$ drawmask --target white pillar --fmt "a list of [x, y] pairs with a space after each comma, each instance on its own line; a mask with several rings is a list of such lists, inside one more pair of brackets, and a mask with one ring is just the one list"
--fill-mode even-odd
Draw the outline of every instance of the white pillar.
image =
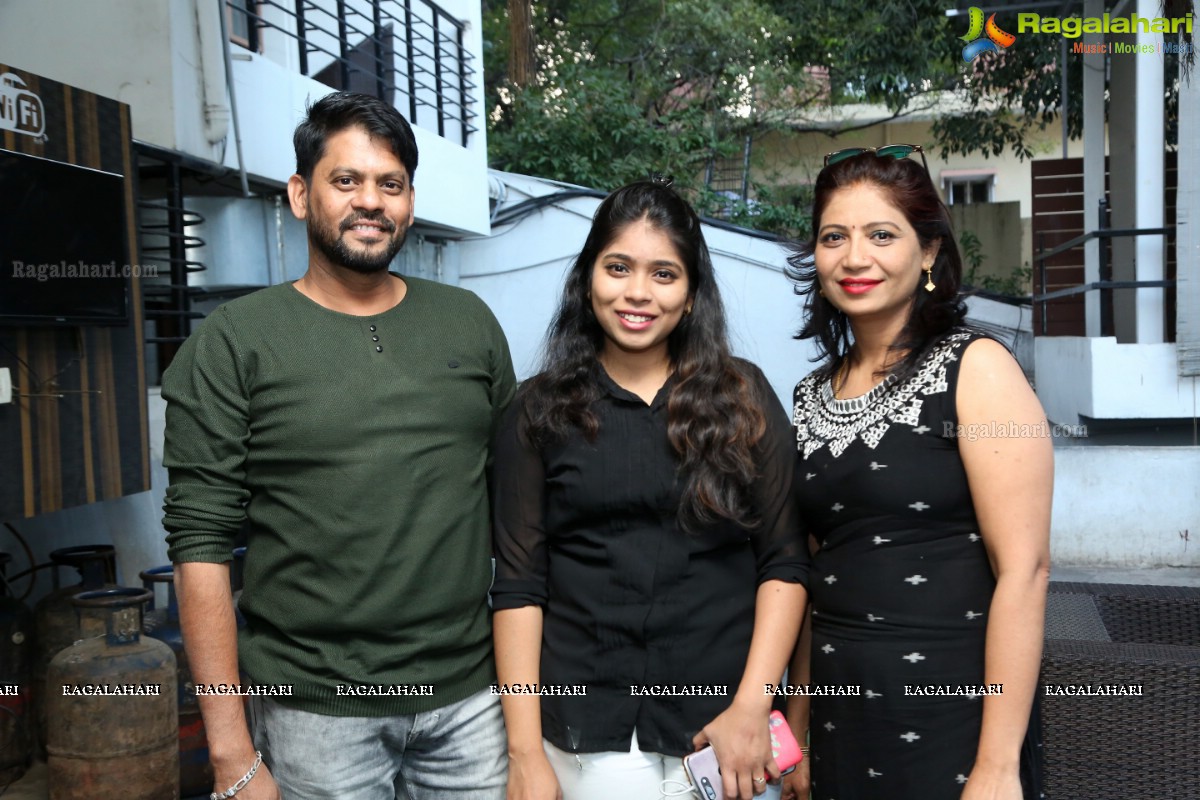
[[[1105, 113], [1106, 56], [1099, 52], [1082, 56], [1083, 86], [1084, 187], [1083, 192], [1084, 214], [1084, 231], [1091, 231], [1097, 228], [1099, 202], [1104, 195], [1106, 142]], [[1102, 294], [1098, 290], [1084, 294], [1085, 312], [1085, 333], [1089, 338], [1101, 335], [1100, 305]], [[1085, 244], [1084, 283], [1089, 284], [1099, 280], [1099, 257], [1101, 240], [1095, 239]], [[1104, 11], [1104, 0], [1085, 0], [1083, 17], [1101, 17]], [[1100, 44], [1105, 40], [1101, 33], [1084, 34], [1084, 44]]]
[[1176, 335], [1180, 377], [1191, 377], [1193, 393], [1200, 373], [1200, 181], [1195, 178], [1200, 172], [1200, 76], [1193, 72], [1190, 82], [1179, 78], [1179, 116], [1178, 185], [1176, 199], [1176, 226], [1177, 302]]
[[[1137, 228], [1159, 228], [1163, 226], [1164, 188], [1164, 58], [1161, 53], [1137, 55], [1136, 80], [1136, 194], [1135, 218]], [[1164, 322], [1163, 289], [1137, 289], [1136, 308], [1136, 341], [1141, 344], [1162, 343]], [[1135, 248], [1135, 273], [1138, 280], [1162, 280], [1164, 276], [1164, 237], [1155, 235], [1137, 236]], [[1159, 0], [1137, 0], [1137, 14], [1144, 19], [1152, 19], [1160, 15]], [[1139, 43], [1162, 44], [1162, 34], [1138, 33]]]

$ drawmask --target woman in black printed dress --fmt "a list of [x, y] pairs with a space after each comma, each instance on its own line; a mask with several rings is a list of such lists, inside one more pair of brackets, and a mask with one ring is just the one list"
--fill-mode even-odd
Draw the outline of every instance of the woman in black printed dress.
[[1000, 343], [962, 327], [961, 261], [947, 215], [915, 145], [831, 153], [817, 181], [812, 238], [792, 259], [793, 275], [807, 299], [803, 338], [816, 338], [825, 362], [795, 388], [794, 422], [798, 446], [797, 491], [815, 552], [810, 578], [811, 634], [804, 636], [792, 669], [793, 681], [852, 693], [793, 698], [788, 716], [798, 736], [811, 735], [808, 765], [789, 778], [784, 796], [818, 800], [1026, 800], [1040, 796], [1035, 702], [1048, 574], [1052, 455], [1044, 413], [1015, 360]]

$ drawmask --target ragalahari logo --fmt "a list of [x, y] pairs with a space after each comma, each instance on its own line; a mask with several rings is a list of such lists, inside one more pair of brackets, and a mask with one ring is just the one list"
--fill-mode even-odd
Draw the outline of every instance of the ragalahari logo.
[[45, 132], [45, 118], [43, 105], [41, 99], [27, 88], [24, 82], [14, 73], [5, 73], [0, 76], [0, 130], [13, 131], [42, 139]]
[[[983, 11], [977, 7], [971, 7], [969, 11], [970, 26], [968, 33], [960, 38], [968, 43], [962, 50], [963, 60], [968, 63], [972, 62], [981, 54], [985, 52], [1000, 52], [1014, 43], [1017, 37], [1004, 31], [997, 26], [994, 13], [988, 17], [985, 25]], [[986, 32], [986, 38], [979, 38]]]

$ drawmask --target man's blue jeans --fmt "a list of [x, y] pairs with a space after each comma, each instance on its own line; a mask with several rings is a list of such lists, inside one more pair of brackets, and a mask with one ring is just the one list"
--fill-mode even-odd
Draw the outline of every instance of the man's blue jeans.
[[256, 748], [260, 750], [280, 789], [283, 800], [505, 800], [507, 773], [507, 745], [499, 698], [486, 689], [459, 702], [432, 711], [393, 717], [338, 717], [289, 709], [267, 698], [251, 697], [251, 724]]

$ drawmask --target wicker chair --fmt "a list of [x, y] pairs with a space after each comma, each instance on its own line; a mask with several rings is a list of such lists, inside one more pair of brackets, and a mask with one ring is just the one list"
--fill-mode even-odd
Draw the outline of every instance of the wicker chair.
[[[1200, 589], [1156, 586], [1052, 582], [1048, 594], [1042, 681], [1046, 688], [1041, 698], [1046, 775], [1044, 796], [1049, 800], [1101, 800], [1105, 798], [1169, 800], [1200, 799]], [[1115, 686], [1140, 686], [1142, 695], [1068, 696], [1055, 693], [1060, 686]]]

